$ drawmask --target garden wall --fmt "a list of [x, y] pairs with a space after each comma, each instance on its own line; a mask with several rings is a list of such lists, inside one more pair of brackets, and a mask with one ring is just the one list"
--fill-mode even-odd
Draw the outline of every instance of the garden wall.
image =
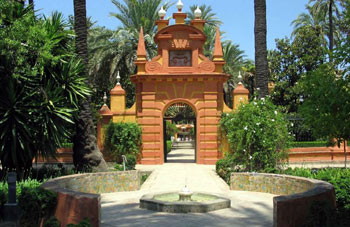
[[[343, 163], [344, 161], [344, 151], [342, 145], [339, 149], [336, 145], [335, 147], [309, 147], [291, 148], [288, 154], [289, 156], [289, 163], [316, 163], [314, 162], [321, 163]], [[347, 147], [347, 154], [349, 157], [350, 153], [350, 147]]]
[[97, 227], [100, 226], [100, 212], [101, 208], [100, 199], [100, 193], [106, 193], [124, 191], [132, 191], [140, 189], [141, 181], [141, 174], [137, 171], [120, 171], [118, 172], [114, 172], [92, 173], [71, 175], [53, 179], [43, 183], [42, 187], [57, 193], [57, 206], [55, 211], [55, 215], [61, 223], [62, 227], [70, 223], [77, 223], [86, 217], [88, 217], [93, 227]]
[[274, 210], [273, 217], [274, 227], [293, 227], [302, 226], [306, 223], [307, 219], [310, 214], [310, 208], [315, 201], [325, 202], [330, 205], [331, 208], [336, 208], [334, 187], [329, 183], [317, 180], [299, 177], [284, 175], [253, 173], [232, 173], [230, 180], [230, 189], [232, 190], [251, 191], [269, 193], [279, 195], [279, 196], [274, 197], [273, 202], [274, 202], [273, 206]]

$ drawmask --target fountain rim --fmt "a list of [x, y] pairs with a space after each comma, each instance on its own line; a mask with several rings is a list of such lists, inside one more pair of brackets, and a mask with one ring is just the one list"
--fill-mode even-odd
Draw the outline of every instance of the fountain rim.
[[179, 194], [179, 191], [165, 191], [163, 192], [157, 192], [145, 194], [140, 198], [140, 201], [145, 201], [152, 202], [165, 205], [189, 205], [187, 206], [196, 205], [208, 205], [215, 204], [219, 202], [231, 201], [230, 199], [221, 194], [208, 192], [196, 191], [192, 191], [192, 195], [197, 194], [201, 194], [208, 195], [216, 197], [216, 199], [201, 202], [193, 201], [172, 201], [174, 202], [168, 201], [160, 200], [153, 198], [156, 196], [167, 194], [173, 194], [171, 193]]

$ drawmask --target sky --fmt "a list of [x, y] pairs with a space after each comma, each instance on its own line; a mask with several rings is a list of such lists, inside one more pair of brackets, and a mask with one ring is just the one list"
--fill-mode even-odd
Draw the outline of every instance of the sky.
[[[221, 40], [232, 40], [235, 44], [239, 44], [240, 49], [244, 51], [247, 58], [254, 60], [254, 0], [182, 0], [184, 7], [183, 12], [189, 11], [189, 6], [196, 4], [203, 4], [210, 5], [217, 16], [223, 23], [219, 29], [225, 33]], [[289, 37], [293, 29], [291, 23], [301, 12], [306, 12], [305, 7], [309, 0], [266, 0], [267, 4], [267, 49], [275, 49], [275, 39]], [[92, 21], [97, 21], [97, 25], [107, 27], [105, 28], [114, 29], [122, 25], [117, 19], [110, 16], [110, 12], [117, 12], [117, 8], [112, 4], [111, 0], [87, 0], [87, 15], [92, 17]], [[63, 13], [66, 17], [73, 14], [73, 0], [35, 0], [35, 8], [39, 14], [50, 15], [52, 11], [56, 10]], [[175, 5], [168, 9], [166, 17], [170, 17], [177, 10]]]

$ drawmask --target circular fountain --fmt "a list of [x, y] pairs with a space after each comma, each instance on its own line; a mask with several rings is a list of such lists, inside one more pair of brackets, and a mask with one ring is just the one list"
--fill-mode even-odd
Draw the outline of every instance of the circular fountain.
[[205, 193], [195, 192], [191, 192], [186, 186], [183, 190], [179, 192], [170, 192], [151, 194], [147, 194], [143, 196], [140, 200], [140, 208], [144, 208], [147, 209], [161, 212], [178, 213], [204, 213], [221, 209], [230, 208], [231, 204], [230, 200], [219, 195]]

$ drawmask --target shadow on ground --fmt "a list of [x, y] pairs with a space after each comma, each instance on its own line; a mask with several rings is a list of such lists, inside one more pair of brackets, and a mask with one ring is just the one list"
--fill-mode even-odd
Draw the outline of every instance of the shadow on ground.
[[253, 202], [237, 204], [233, 201], [231, 204], [231, 208], [205, 213], [177, 214], [151, 211], [139, 208], [139, 203], [114, 204], [109, 206], [105, 204], [103, 209], [102, 220], [102, 226], [155, 226], [153, 227], [164, 226], [170, 227], [177, 226], [220, 226], [238, 226], [272, 226], [272, 222], [271, 207], [261, 202]]

